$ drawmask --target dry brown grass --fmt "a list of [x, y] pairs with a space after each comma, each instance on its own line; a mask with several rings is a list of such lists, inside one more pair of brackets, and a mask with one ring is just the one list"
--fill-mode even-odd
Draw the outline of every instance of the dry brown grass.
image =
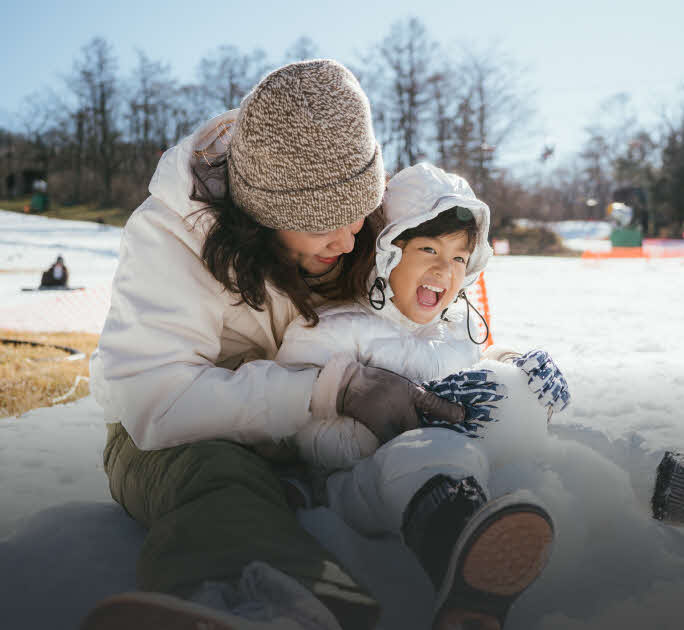
[[[7, 339], [32, 341], [69, 347], [86, 354], [86, 358], [79, 360], [53, 360], [66, 358], [70, 354], [54, 348], [38, 348], [25, 345], [0, 343], [0, 417], [19, 415], [31, 409], [54, 405], [53, 400], [66, 394], [73, 386], [78, 376], [89, 377], [88, 359], [98, 343], [99, 335], [87, 333], [48, 333], [22, 332], [0, 329], [0, 338]], [[59, 403], [70, 402], [89, 394], [89, 390], [87, 381], [81, 380], [72, 394]]]

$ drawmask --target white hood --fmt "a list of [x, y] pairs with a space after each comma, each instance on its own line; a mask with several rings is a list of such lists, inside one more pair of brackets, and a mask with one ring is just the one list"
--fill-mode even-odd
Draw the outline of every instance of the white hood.
[[484, 268], [493, 252], [487, 241], [490, 221], [489, 206], [477, 199], [466, 180], [457, 175], [448, 173], [437, 167], [428, 163], [420, 163], [402, 170], [389, 181], [383, 200], [383, 211], [386, 225], [376, 240], [376, 276], [385, 279], [386, 285], [384, 290], [387, 301], [394, 295], [388, 281], [391, 272], [401, 259], [402, 250], [391, 242], [400, 234], [407, 229], [415, 227], [435, 217], [443, 211], [455, 206], [467, 208], [474, 216], [478, 230], [476, 245], [467, 265], [464, 287], [473, 283]]
[[[194, 162], [193, 157], [197, 152], [205, 153], [209, 160], [226, 153], [233, 131], [232, 126], [240, 110], [234, 109], [215, 117], [204, 123], [178, 144], [165, 151], [160, 160], [149, 185], [150, 194], [160, 200], [168, 207], [185, 216], [204, 207], [204, 203], [190, 200], [189, 196], [192, 192], [193, 182], [191, 167]], [[211, 192], [220, 198], [225, 195], [227, 181], [207, 180]]]

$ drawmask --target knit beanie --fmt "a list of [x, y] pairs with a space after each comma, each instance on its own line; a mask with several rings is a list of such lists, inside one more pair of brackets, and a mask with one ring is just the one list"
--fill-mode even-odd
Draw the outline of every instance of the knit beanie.
[[385, 177], [381, 151], [373, 132], [369, 102], [359, 83], [348, 69], [333, 60], [311, 60], [283, 66], [268, 75], [243, 99], [228, 151], [228, 172], [231, 197], [236, 204], [259, 223], [270, 228], [310, 232], [330, 231], [355, 222], [371, 213], [381, 202], [385, 184]]

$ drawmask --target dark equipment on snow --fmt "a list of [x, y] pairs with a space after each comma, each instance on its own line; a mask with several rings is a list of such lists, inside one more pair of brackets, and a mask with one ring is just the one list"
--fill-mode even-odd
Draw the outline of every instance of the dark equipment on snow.
[[55, 286], [40, 286], [38, 287], [22, 287], [21, 291], [25, 292], [34, 291], [67, 291], [65, 292], [74, 291], [81, 291], [86, 288], [83, 286], [77, 287]]
[[59, 255], [53, 265], [42, 274], [40, 287], [66, 287], [68, 283], [68, 270], [61, 255]]
[[658, 467], [654, 491], [651, 502], [653, 518], [674, 524], [684, 524], [684, 453], [667, 451], [663, 457]]
[[628, 186], [620, 188], [614, 190], [612, 194], [612, 201], [622, 203], [633, 209], [633, 215], [628, 227], [635, 228], [640, 228], [643, 234], [647, 234], [650, 228], [649, 223], [651, 220], [647, 194], [645, 189], [641, 187]]

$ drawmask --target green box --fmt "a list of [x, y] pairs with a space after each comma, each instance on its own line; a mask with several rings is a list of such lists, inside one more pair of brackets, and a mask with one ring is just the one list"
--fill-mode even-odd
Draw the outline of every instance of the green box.
[[619, 228], [615, 227], [611, 233], [611, 243], [613, 247], [642, 247], [642, 232], [640, 227], [632, 228]]
[[48, 210], [49, 203], [47, 194], [42, 193], [33, 193], [30, 204], [30, 210], [33, 212], [44, 212]]

